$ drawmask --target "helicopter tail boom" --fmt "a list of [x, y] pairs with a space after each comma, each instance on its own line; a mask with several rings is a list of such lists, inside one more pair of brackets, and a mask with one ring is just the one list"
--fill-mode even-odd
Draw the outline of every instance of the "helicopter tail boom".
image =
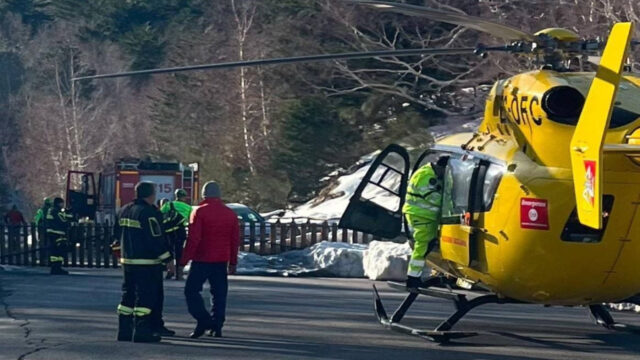
[[618, 23], [613, 27], [596, 74], [589, 91], [570, 145], [570, 150], [573, 174], [574, 188], [579, 220], [584, 225], [596, 229], [601, 229], [603, 224], [602, 215], [603, 151], [612, 151], [612, 148], [604, 146], [605, 133], [609, 126], [617, 92], [622, 77], [623, 67], [630, 46], [633, 29], [633, 23]]

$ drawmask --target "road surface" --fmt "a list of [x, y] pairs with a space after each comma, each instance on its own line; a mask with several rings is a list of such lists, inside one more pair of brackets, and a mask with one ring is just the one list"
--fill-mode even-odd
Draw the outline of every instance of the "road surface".
[[[549, 308], [527, 305], [488, 305], [475, 310], [459, 324], [458, 330], [480, 330], [479, 336], [441, 345], [386, 330], [376, 323], [372, 308], [371, 282], [366, 280], [257, 277], [233, 277], [231, 281], [228, 320], [223, 339], [204, 337], [195, 341], [186, 337], [195, 324], [187, 313], [182, 291], [184, 282], [166, 281], [165, 319], [167, 326], [177, 331], [179, 337], [165, 338], [161, 344], [135, 344], [114, 341], [117, 324], [115, 308], [119, 300], [120, 272], [116, 270], [73, 270], [70, 277], [50, 277], [41, 269], [11, 269], [0, 272], [0, 359], [56, 360], [121, 359], [333, 359], [587, 359], [640, 359], [640, 336], [606, 331], [592, 324], [584, 308]], [[424, 298], [410, 310], [407, 319], [412, 326], [432, 326], [453, 308], [444, 301]], [[382, 296], [388, 312], [401, 301], [402, 296], [381, 283]], [[615, 313], [618, 321], [640, 325], [640, 314]]]

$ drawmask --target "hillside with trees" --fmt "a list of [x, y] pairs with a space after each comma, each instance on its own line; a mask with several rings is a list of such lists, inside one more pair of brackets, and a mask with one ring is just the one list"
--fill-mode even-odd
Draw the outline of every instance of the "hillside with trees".
[[[0, 0], [0, 206], [18, 202], [25, 208], [37, 207], [44, 196], [62, 195], [67, 169], [98, 171], [119, 158], [132, 157], [200, 162], [202, 178], [220, 181], [226, 199], [268, 209], [310, 199], [321, 186], [320, 180], [337, 168], [347, 167], [361, 156], [394, 141], [420, 148], [430, 144], [429, 127], [456, 118], [476, 118], [482, 113], [484, 98], [480, 87], [489, 85], [499, 77], [515, 73], [528, 66], [523, 60], [500, 54], [487, 57], [434, 56], [359, 60], [147, 76], [71, 83], [70, 78], [83, 75], [184, 65], [335, 52], [432, 47], [474, 47], [477, 43], [496, 44], [500, 41], [468, 29], [407, 16], [370, 11], [333, 0]], [[413, 0], [405, 2], [485, 17], [533, 32], [546, 27], [566, 27], [586, 36], [605, 36], [613, 21], [640, 20], [640, 4], [624, 0], [495, 1], [491, 0]]]

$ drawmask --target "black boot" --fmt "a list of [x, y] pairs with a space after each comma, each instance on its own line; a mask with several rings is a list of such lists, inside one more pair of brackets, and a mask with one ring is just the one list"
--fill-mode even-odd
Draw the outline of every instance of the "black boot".
[[133, 337], [133, 315], [119, 315], [119, 326], [117, 336], [117, 341], [132, 341]]
[[200, 322], [199, 321], [196, 327], [192, 333], [190, 334], [190, 338], [198, 338], [202, 336], [206, 331], [211, 329], [213, 327], [209, 324], [207, 324]]
[[153, 332], [149, 320], [145, 317], [135, 317], [135, 326], [133, 338], [134, 342], [144, 343], [159, 342], [161, 341], [161, 336]]
[[177, 333], [176, 332], [167, 328], [163, 325], [154, 329], [154, 332], [162, 337], [170, 337], [175, 335]]

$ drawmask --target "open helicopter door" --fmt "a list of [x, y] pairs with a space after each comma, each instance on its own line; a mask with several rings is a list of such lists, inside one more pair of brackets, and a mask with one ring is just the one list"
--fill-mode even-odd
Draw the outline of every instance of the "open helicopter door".
[[483, 191], [477, 187], [481, 169], [487, 169], [480, 166], [479, 162], [465, 155], [460, 158], [450, 158], [445, 172], [440, 233], [440, 250], [442, 258], [464, 266], [470, 266], [474, 258], [473, 254], [475, 250], [474, 235], [474, 229], [471, 225], [475, 203]]
[[342, 228], [360, 231], [388, 239], [393, 239], [401, 234], [403, 220], [402, 213], [408, 180], [410, 164], [409, 154], [406, 149], [396, 144], [392, 144], [382, 151], [372, 163], [350, 200], [349, 204], [338, 225]]

